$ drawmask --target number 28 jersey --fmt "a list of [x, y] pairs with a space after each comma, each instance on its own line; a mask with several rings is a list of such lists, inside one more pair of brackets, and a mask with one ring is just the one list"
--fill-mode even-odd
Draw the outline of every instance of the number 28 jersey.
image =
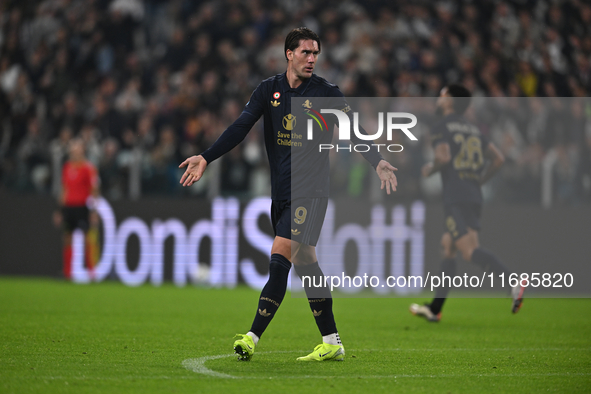
[[433, 128], [432, 137], [432, 142], [434, 149], [439, 143], [449, 143], [452, 161], [441, 169], [441, 173], [443, 185], [443, 200], [445, 204], [462, 203], [482, 203], [482, 195], [480, 183], [481, 175], [485, 165], [484, 154], [489, 142], [480, 132], [476, 126], [468, 122], [461, 116], [453, 114], [447, 116]]

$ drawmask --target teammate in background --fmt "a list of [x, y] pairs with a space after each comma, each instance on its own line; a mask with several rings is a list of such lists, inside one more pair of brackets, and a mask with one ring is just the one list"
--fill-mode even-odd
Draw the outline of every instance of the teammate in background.
[[[425, 164], [422, 170], [423, 176], [427, 177], [440, 171], [443, 184], [443, 195], [446, 231], [443, 235], [441, 241], [444, 259], [441, 263], [441, 272], [450, 277], [455, 276], [456, 258], [458, 250], [464, 260], [478, 265], [488, 272], [505, 273], [507, 278], [510, 273], [495, 255], [480, 246], [478, 235], [482, 205], [481, 186], [491, 178], [503, 164], [504, 157], [494, 144], [481, 135], [479, 129], [462, 117], [470, 103], [471, 93], [463, 86], [453, 84], [443, 88], [437, 101], [437, 114], [444, 116], [443, 120], [434, 127], [432, 135], [435, 154], [434, 162]], [[415, 315], [423, 317], [432, 322], [438, 322], [441, 317], [441, 311], [450, 289], [443, 286], [437, 289], [433, 301], [426, 305], [411, 304], [410, 311]], [[518, 285], [512, 289], [512, 313], [518, 312], [522, 304], [524, 288]]]
[[63, 274], [66, 279], [70, 279], [72, 275], [72, 232], [79, 227], [85, 234], [85, 264], [91, 273], [98, 260], [99, 247], [98, 242], [99, 233], [98, 226], [98, 216], [94, 210], [89, 208], [89, 204], [93, 203], [95, 199], [89, 199], [90, 195], [95, 198], [99, 195], [99, 181], [96, 169], [93, 164], [86, 160], [84, 142], [79, 139], [73, 139], [69, 146], [69, 159], [64, 165], [62, 172], [62, 188], [59, 199], [61, 211], [56, 213], [55, 218], [56, 224], [62, 224], [64, 232], [63, 237]]
[[[180, 181], [185, 186], [190, 186], [201, 178], [208, 164], [229, 151], [242, 141], [260, 117], [264, 115], [264, 138], [271, 171], [272, 197], [271, 216], [275, 236], [271, 252], [269, 278], [261, 293], [256, 314], [250, 330], [246, 335], [238, 334], [233, 348], [240, 360], [249, 361], [260, 338], [275, 315], [286, 293], [289, 271], [293, 263], [298, 276], [323, 277], [323, 273], [318, 263], [315, 250], [328, 203], [329, 165], [328, 152], [318, 153], [318, 144], [311, 150], [292, 150], [290, 137], [298, 115], [291, 114], [291, 97], [334, 97], [336, 102], [346, 103], [338, 87], [317, 76], [313, 72], [321, 46], [318, 35], [307, 28], [296, 28], [288, 34], [285, 41], [285, 54], [287, 61], [287, 71], [265, 80], [256, 88], [240, 116], [219, 138], [214, 144], [201, 155], [188, 158], [179, 166], [187, 168]], [[344, 360], [344, 349], [337, 330], [332, 308], [332, 300], [329, 288], [305, 288], [310, 307], [322, 337], [322, 342], [308, 356], [298, 357], [300, 361]], [[388, 193], [396, 188], [395, 168], [385, 161], [376, 150], [362, 154], [372, 164]], [[330, 133], [315, 133], [330, 143], [333, 128], [329, 127]], [[308, 173], [307, 181], [297, 185], [297, 174]], [[298, 171], [300, 164], [307, 166], [308, 171]], [[296, 186], [292, 189], [292, 180]]]

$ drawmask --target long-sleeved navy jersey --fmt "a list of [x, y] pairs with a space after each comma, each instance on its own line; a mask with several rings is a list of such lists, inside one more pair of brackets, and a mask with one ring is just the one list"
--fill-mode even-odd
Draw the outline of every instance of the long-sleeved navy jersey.
[[[296, 97], [334, 97], [334, 109], [345, 110], [348, 106], [343, 95], [337, 86], [314, 74], [294, 89], [289, 86], [285, 72], [262, 81], [254, 91], [240, 116], [232, 125], [228, 127], [215, 143], [201, 155], [209, 164], [230, 150], [243, 140], [253, 126], [263, 114], [264, 118], [264, 139], [271, 172], [272, 200], [288, 200], [300, 197], [327, 197], [329, 192], [329, 162], [328, 151], [319, 152], [318, 143], [331, 143], [332, 133], [335, 117], [327, 116], [327, 122], [332, 122], [325, 133], [316, 133], [313, 141], [306, 141], [305, 132], [298, 132], [306, 122], [304, 109], [292, 111], [291, 98]], [[371, 150], [363, 155], [375, 168], [383, 157], [376, 151]], [[292, 151], [294, 155], [292, 164]]]
[[445, 204], [460, 203], [482, 203], [482, 196], [480, 183], [481, 175], [485, 165], [484, 154], [489, 142], [480, 132], [477, 127], [456, 114], [450, 114], [433, 128], [432, 139], [433, 148], [444, 142], [449, 143], [452, 160], [440, 170], [443, 184], [443, 200]]

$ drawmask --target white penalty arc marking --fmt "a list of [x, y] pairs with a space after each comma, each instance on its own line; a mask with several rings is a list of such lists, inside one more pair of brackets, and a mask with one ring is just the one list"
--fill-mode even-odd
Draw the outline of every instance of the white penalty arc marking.
[[206, 367], [205, 364], [208, 361], [234, 356], [234, 354], [225, 354], [221, 355], [208, 356], [197, 358], [183, 360], [182, 364], [185, 368], [199, 374], [202, 374], [208, 376], [220, 378], [233, 379], [238, 377], [214, 371]]
[[[187, 359], [182, 362], [182, 364], [185, 368], [194, 372], [208, 376], [220, 378], [233, 379], [243, 379], [256, 378], [254, 377], [239, 377], [214, 371], [206, 367], [205, 363], [209, 361], [225, 358], [234, 357], [237, 355], [233, 353], [232, 354], [228, 354], [208, 356], [201, 357], [199, 358]], [[293, 353], [295, 352], [279, 351], [272, 352], [260, 352], [256, 354], [289, 353]]]
[[[189, 359], [185, 359], [181, 364], [187, 369], [196, 373], [207, 376], [225, 379], [308, 379], [313, 378], [317, 379], [336, 378], [358, 378], [381, 379], [414, 378], [427, 378], [482, 377], [526, 377], [579, 376], [591, 376], [591, 373], [556, 373], [534, 374], [501, 374], [497, 373], [471, 374], [426, 374], [428, 375], [417, 374], [369, 375], [327, 376], [313, 375], [281, 376], [276, 377], [268, 376], [235, 376], [211, 370], [205, 366], [206, 362], [225, 358], [234, 357], [237, 355], [232, 353], [231, 354], [215, 355]], [[458, 348], [454, 349], [357, 349], [353, 351], [423, 351], [428, 352], [437, 350], [442, 351], [525, 351], [531, 350], [540, 351], [554, 351], [571, 350], [569, 349], [545, 348], [499, 349], [465, 349]], [[258, 354], [300, 353], [295, 351], [270, 351], [268, 352], [259, 352]]]

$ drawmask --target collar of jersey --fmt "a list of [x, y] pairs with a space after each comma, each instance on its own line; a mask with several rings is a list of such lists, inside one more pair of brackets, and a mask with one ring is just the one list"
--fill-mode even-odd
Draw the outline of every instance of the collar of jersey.
[[285, 72], [281, 75], [283, 76], [282, 81], [283, 89], [285, 92], [292, 91], [297, 93], [303, 96], [308, 87], [312, 78], [314, 78], [315, 74], [314, 74], [309, 78], [303, 82], [298, 87], [294, 89], [289, 86], [287, 79], [286, 72]]

